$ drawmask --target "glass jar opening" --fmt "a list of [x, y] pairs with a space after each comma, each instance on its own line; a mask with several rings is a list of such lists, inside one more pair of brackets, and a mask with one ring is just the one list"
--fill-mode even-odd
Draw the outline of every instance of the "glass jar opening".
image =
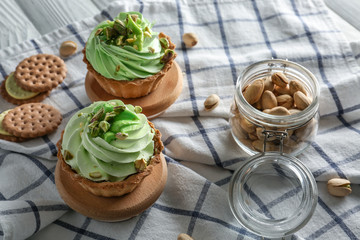
[[234, 215], [241, 224], [251, 231], [263, 237], [276, 238], [283, 237], [293, 233], [305, 225], [311, 217], [317, 203], [317, 188], [316, 183], [311, 173], [300, 161], [293, 157], [276, 153], [267, 153], [253, 156], [244, 166], [235, 172], [230, 182], [229, 197], [229, 204]]

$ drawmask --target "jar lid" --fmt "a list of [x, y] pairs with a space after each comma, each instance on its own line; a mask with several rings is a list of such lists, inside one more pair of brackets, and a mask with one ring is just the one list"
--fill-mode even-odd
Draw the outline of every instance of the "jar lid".
[[267, 152], [252, 156], [242, 167], [235, 171], [230, 182], [229, 197], [229, 202], [231, 210], [238, 221], [249, 230], [263, 237], [272, 238], [280, 238], [292, 234], [304, 226], [310, 219], [315, 209], [317, 202], [318, 192], [316, 182], [312, 174], [308, 168], [296, 158], [286, 154], [282, 154], [275, 152]]

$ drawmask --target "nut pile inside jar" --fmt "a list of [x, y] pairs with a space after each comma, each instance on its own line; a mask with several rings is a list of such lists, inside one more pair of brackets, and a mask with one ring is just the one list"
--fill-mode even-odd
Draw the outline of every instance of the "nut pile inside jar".
[[[281, 72], [276, 72], [265, 77], [256, 79], [242, 89], [242, 93], [246, 101], [258, 110], [271, 115], [285, 116], [300, 113], [308, 107], [312, 103], [312, 98], [308, 92], [306, 86], [302, 81], [292, 77], [287, 76]], [[283, 152], [290, 153], [300, 148], [303, 144], [307, 144], [315, 136], [317, 127], [316, 118], [312, 119], [304, 125], [298, 127], [293, 129], [269, 126], [257, 126], [240, 113], [235, 103], [231, 110], [233, 116], [231, 119], [233, 127], [233, 133], [242, 144], [255, 151], [259, 152], [263, 152], [264, 148], [264, 139], [265, 137], [264, 130], [277, 131], [286, 131], [287, 135], [283, 143]], [[280, 140], [275, 136], [267, 137], [266, 147], [265, 151], [279, 151]]]

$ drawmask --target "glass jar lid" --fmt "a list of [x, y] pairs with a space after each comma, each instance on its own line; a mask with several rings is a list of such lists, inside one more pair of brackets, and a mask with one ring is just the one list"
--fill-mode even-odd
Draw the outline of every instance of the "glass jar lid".
[[308, 168], [296, 158], [286, 154], [280, 154], [276, 152], [267, 152], [252, 156], [242, 167], [235, 171], [230, 182], [229, 197], [229, 202], [231, 210], [238, 221], [249, 230], [263, 237], [274, 238], [280, 238], [292, 234], [304, 226], [310, 219], [316, 207], [318, 194], [316, 182], [312, 174]]

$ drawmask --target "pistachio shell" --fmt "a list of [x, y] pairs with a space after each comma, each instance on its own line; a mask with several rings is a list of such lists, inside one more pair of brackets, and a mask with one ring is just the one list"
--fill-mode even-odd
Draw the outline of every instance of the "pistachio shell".
[[295, 92], [300, 91], [304, 93], [305, 95], [307, 94], [304, 86], [300, 81], [296, 80], [292, 80], [289, 84], [290, 92], [292, 96]]
[[265, 90], [262, 96], [261, 101], [261, 102], [263, 109], [271, 109], [277, 106], [277, 99], [273, 93], [274, 92], [268, 91], [270, 90]]
[[248, 133], [254, 133], [256, 128], [257, 127], [246, 119], [242, 117], [240, 120], [240, 124], [243, 130], [244, 130]]
[[64, 41], [61, 45], [59, 51], [59, 52], [62, 57], [68, 57], [72, 55], [76, 52], [77, 48], [77, 44], [75, 42], [71, 41]]
[[289, 94], [290, 96], [290, 90], [289, 85], [286, 85], [286, 87], [275, 86], [274, 91], [275, 95]]
[[275, 86], [274, 85], [274, 84], [271, 79], [271, 76], [268, 76], [264, 78], [264, 91], [269, 90], [269, 91], [273, 91]]
[[294, 96], [294, 100], [295, 104], [298, 109], [303, 110], [308, 107], [311, 103], [310, 97], [309, 99], [305, 94], [300, 91], [296, 91], [298, 92], [295, 92], [293, 96]]
[[264, 89], [264, 80], [260, 79], [259, 79], [257, 80], [256, 80], [249, 85], [243, 93], [243, 95], [246, 100], [249, 104], [253, 104], [260, 100], [261, 97]]
[[180, 233], [177, 238], [177, 240], [193, 240], [193, 238], [188, 235], [184, 233]]
[[278, 86], [283, 87], [281, 88], [285, 88], [289, 82], [287, 78], [284, 73], [279, 72], [277, 72], [273, 74], [271, 78], [272, 78], [272, 82]]
[[282, 94], [284, 95], [280, 95], [276, 97], [278, 106], [281, 106], [286, 108], [289, 109], [293, 106], [294, 101], [292, 97], [293, 96], [291, 96], [287, 94]]
[[290, 113], [286, 108], [281, 106], [276, 106], [278, 107], [275, 107], [271, 109], [266, 109], [262, 112], [273, 115], [277, 115], [281, 116], [290, 115]]
[[341, 197], [349, 195], [352, 191], [350, 184], [351, 184], [349, 180], [345, 179], [337, 178], [332, 178], [334, 179], [330, 179], [327, 184], [328, 192], [332, 195]]
[[195, 46], [198, 42], [198, 38], [196, 34], [194, 33], [185, 33], [183, 36], [183, 42], [185, 43], [186, 47], [189, 47], [190, 48]]
[[206, 111], [210, 111], [216, 108], [219, 104], [220, 100], [219, 96], [215, 94], [211, 94], [204, 102], [204, 107]]

